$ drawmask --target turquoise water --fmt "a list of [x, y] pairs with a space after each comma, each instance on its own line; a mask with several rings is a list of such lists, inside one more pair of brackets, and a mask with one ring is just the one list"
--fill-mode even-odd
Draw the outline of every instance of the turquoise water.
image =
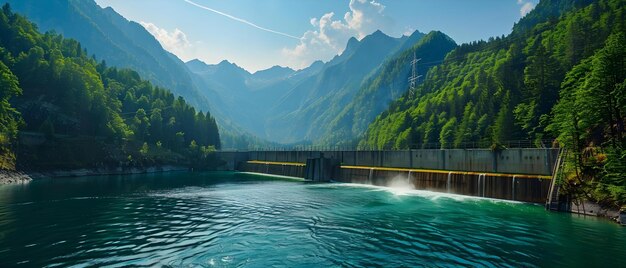
[[563, 213], [547, 213], [541, 206], [425, 192], [341, 184], [309, 184], [299, 181], [246, 174], [220, 173], [172, 173], [147, 175], [61, 179], [36, 181], [28, 185], [0, 186], [0, 267], [134, 266], [197, 267], [331, 267], [338, 266], [353, 267], [473, 266], [524, 267], [543, 266], [615, 266], [626, 259], [626, 229], [605, 220], [579, 217]]

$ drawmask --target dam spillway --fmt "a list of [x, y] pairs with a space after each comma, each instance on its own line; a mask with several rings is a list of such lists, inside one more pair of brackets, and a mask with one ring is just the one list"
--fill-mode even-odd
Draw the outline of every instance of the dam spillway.
[[242, 171], [305, 178], [307, 160], [321, 156], [335, 160], [339, 163], [332, 175], [332, 181], [367, 184], [382, 186], [392, 186], [399, 182], [407, 184], [416, 189], [472, 196], [537, 203], [545, 203], [550, 187], [553, 169], [560, 149], [534, 148], [532, 149], [509, 149], [497, 151], [486, 149], [425, 149], [394, 151], [260, 151], [238, 152], [218, 152], [220, 158], [226, 162], [230, 169]]

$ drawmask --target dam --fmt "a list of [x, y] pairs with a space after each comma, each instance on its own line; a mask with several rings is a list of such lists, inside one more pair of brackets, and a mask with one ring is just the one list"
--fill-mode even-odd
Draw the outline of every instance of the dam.
[[[277, 151], [217, 152], [218, 158], [224, 160], [229, 170], [305, 178], [314, 181], [331, 181], [393, 187], [398, 185], [409, 186], [414, 189], [499, 199], [536, 203], [544, 203], [549, 196], [552, 188], [553, 175], [560, 150], [551, 148], [517, 148], [494, 151], [489, 149], [420, 149], [408, 150], [350, 151], [333, 150], [323, 151]], [[322, 175], [315, 175], [322, 171], [312, 171], [314, 167], [324, 166]], [[326, 159], [326, 164], [321, 165], [316, 159]]]

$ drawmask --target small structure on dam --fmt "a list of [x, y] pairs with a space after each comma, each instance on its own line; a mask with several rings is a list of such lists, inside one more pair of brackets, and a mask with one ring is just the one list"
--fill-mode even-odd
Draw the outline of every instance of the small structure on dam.
[[304, 179], [308, 181], [319, 182], [329, 182], [336, 178], [337, 178], [340, 165], [338, 159], [328, 158], [324, 157], [324, 153], [320, 153], [320, 156], [316, 158], [310, 158], [306, 160]]
[[[551, 187], [553, 169], [558, 157], [559, 149], [538, 148], [536, 149], [509, 149], [498, 151], [486, 149], [449, 149], [435, 150], [427, 149], [392, 151], [261, 151], [237, 152], [237, 156], [230, 155], [229, 158], [240, 162], [230, 164], [240, 171], [254, 172], [297, 177], [315, 181], [333, 181], [389, 186], [393, 179], [402, 178], [416, 189], [464, 195], [538, 203], [545, 203]], [[333, 169], [328, 169], [329, 165], [338, 167]]]

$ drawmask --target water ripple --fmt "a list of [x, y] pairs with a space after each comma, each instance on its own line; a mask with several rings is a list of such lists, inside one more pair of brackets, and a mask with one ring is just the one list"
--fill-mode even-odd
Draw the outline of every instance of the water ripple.
[[[124, 184], [105, 184], [95, 192], [72, 185], [69, 190], [38, 196], [49, 184], [36, 182], [27, 187], [30, 191], [14, 193], [16, 202], [0, 198], [0, 267], [22, 266], [61, 267], [81, 266], [246, 267], [286, 266], [290, 267], [331, 266], [359, 267], [380, 266], [495, 266], [510, 267], [557, 266], [614, 264], [610, 258], [589, 257], [580, 259], [573, 253], [586, 245], [585, 250], [603, 249], [603, 256], [625, 256], [614, 240], [600, 239], [604, 237], [626, 238], [626, 231], [609, 224], [545, 212], [539, 207], [527, 204], [421, 191], [400, 191], [381, 187], [346, 184], [306, 184], [296, 181], [286, 181], [248, 175], [244, 178], [230, 177], [227, 181], [213, 176], [192, 175], [193, 181], [184, 173], [171, 177], [135, 177]], [[87, 180], [84, 187], [91, 187]]]

